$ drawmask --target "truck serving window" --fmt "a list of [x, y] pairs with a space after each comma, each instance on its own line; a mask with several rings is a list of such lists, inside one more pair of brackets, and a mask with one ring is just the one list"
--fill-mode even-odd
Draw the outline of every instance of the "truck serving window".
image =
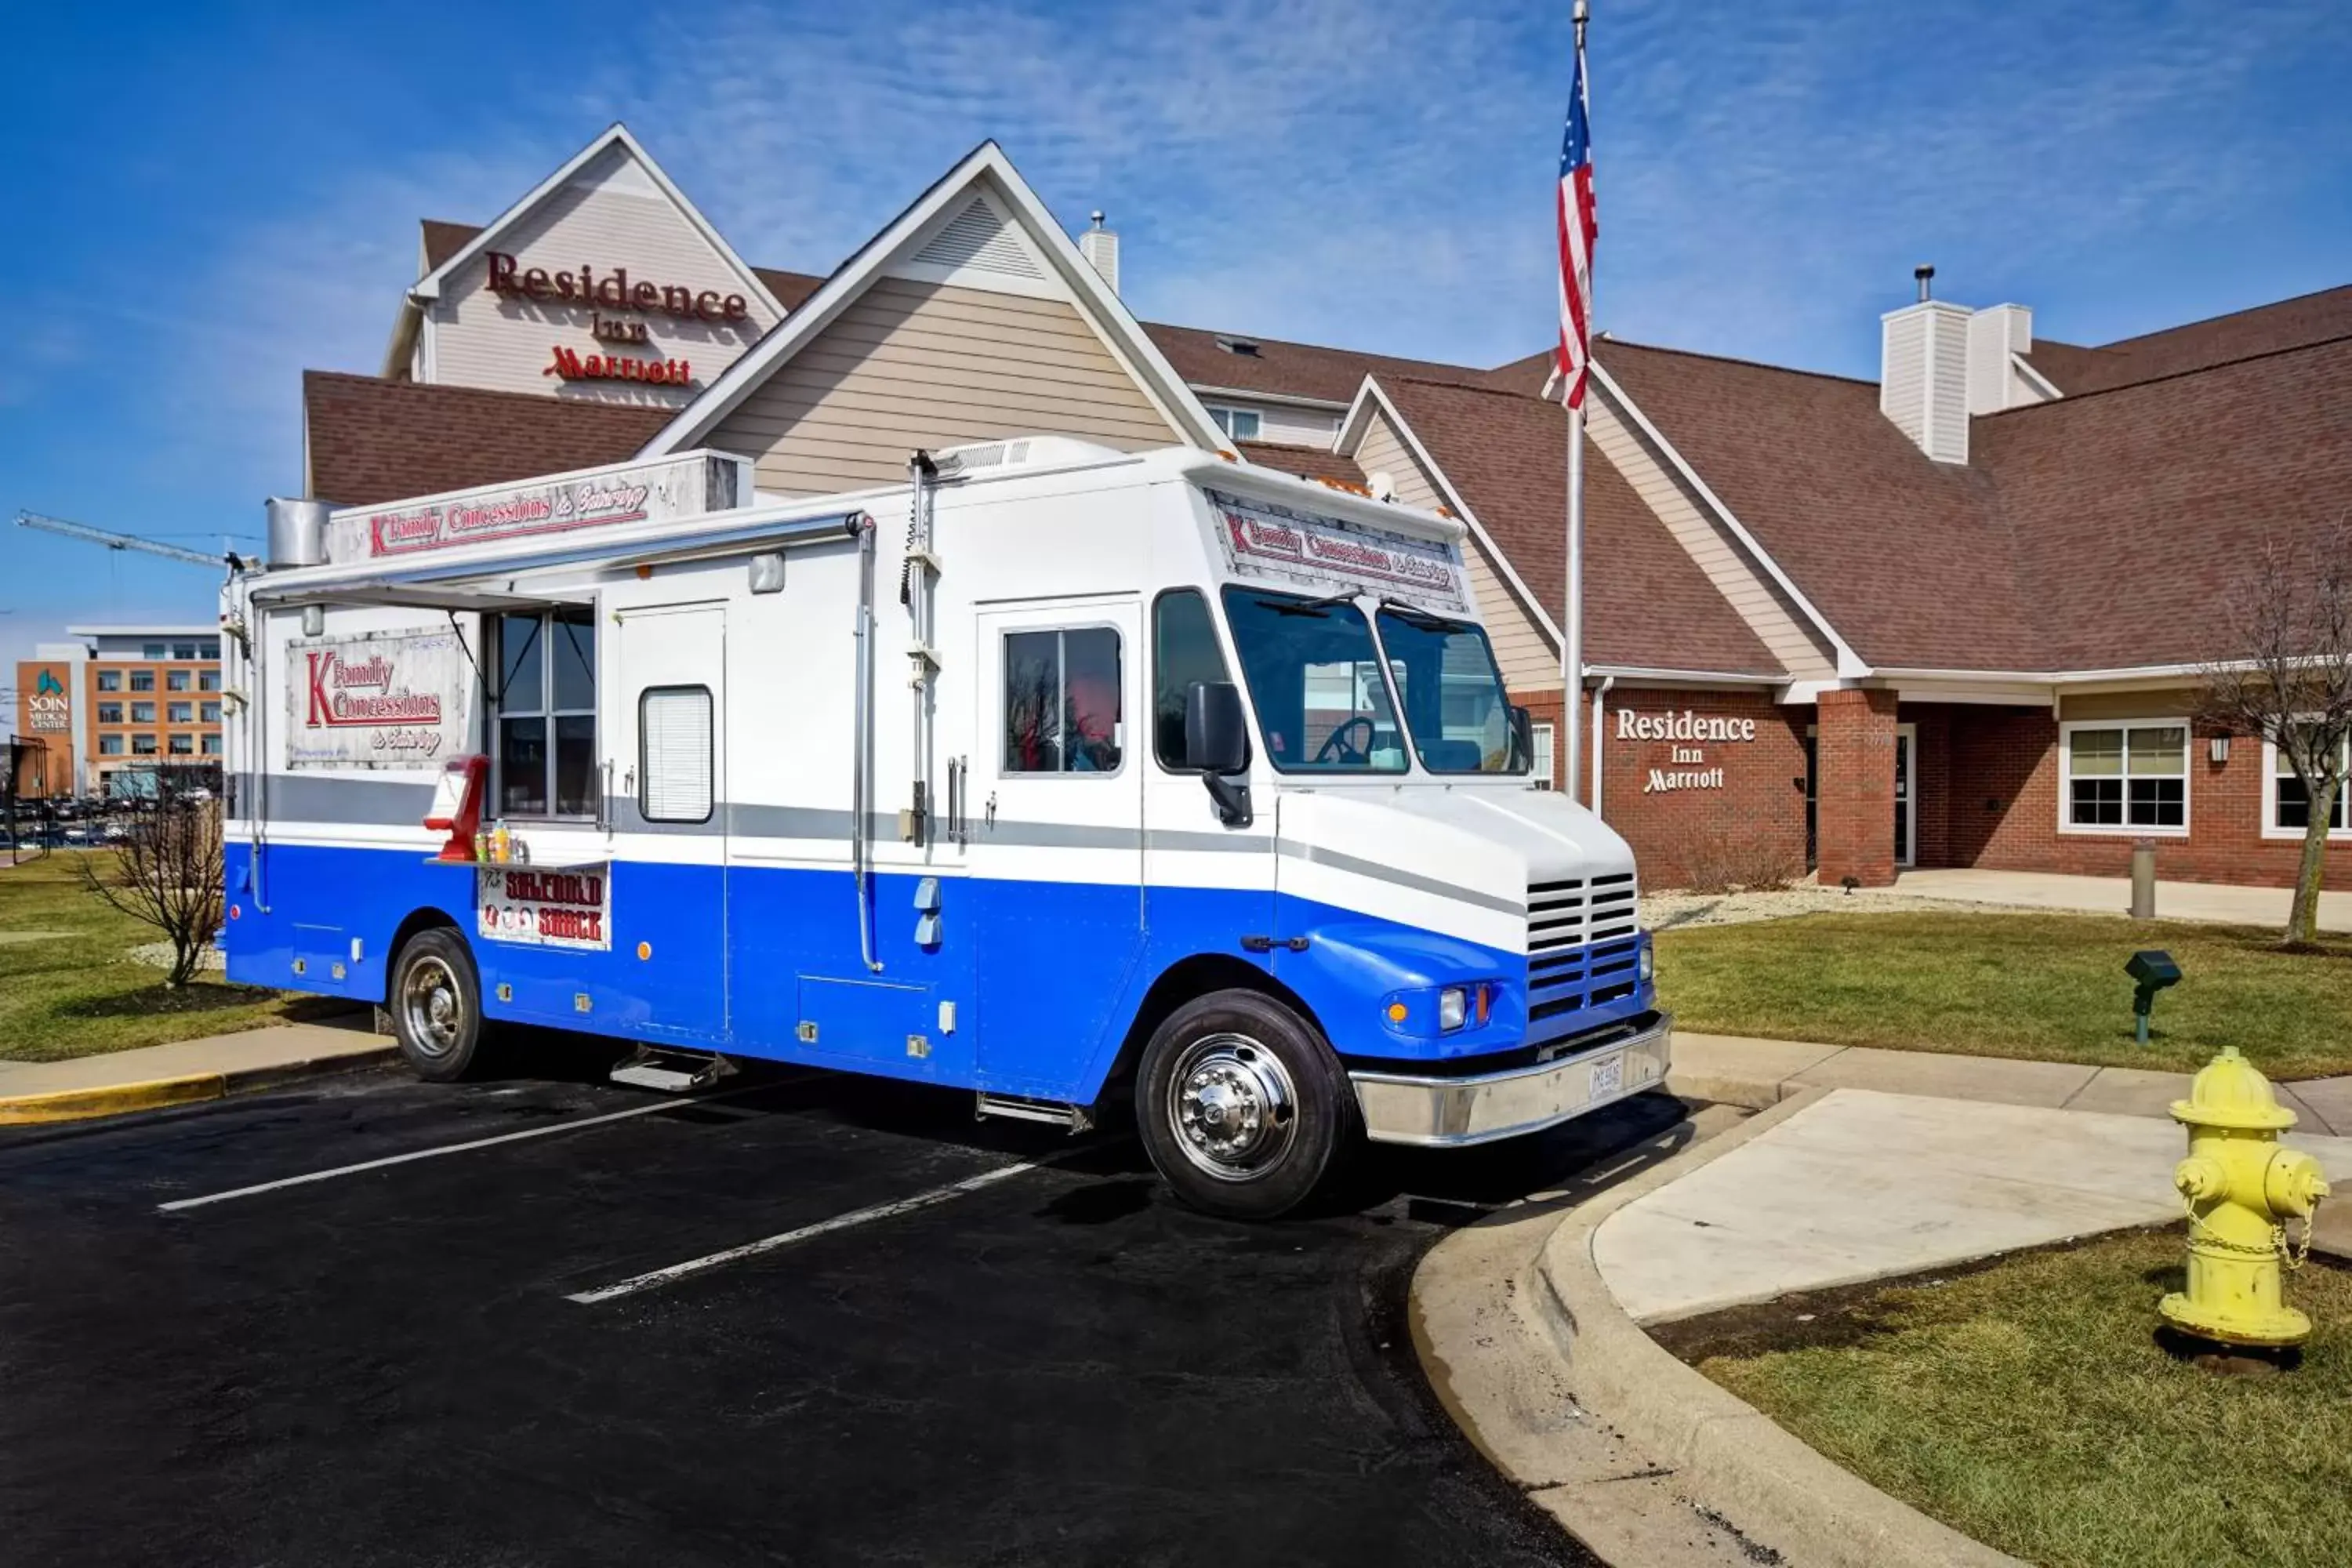
[[1402, 772], [1407, 766], [1402, 736], [1381, 669], [1371, 629], [1355, 603], [1343, 597], [1317, 598], [1230, 586], [1222, 591], [1224, 606], [1268, 756], [1279, 770], [1290, 773]]
[[1393, 668], [1416, 752], [1424, 767], [1434, 773], [1525, 773], [1529, 763], [1516, 742], [1506, 690], [1484, 630], [1475, 625], [1445, 619], [1391, 603], [1378, 615], [1380, 638]]
[[1189, 688], [1194, 683], [1227, 683], [1232, 678], [1216, 634], [1213, 615], [1202, 593], [1192, 588], [1165, 591], [1155, 603], [1153, 613], [1154, 750], [1161, 766], [1178, 772], [1185, 769], [1185, 710]]
[[1109, 626], [1087, 626], [1005, 633], [1003, 641], [1003, 773], [1115, 773], [1122, 758], [1120, 646], [1118, 632]]
[[502, 615], [497, 617], [497, 667], [500, 674], [493, 725], [497, 807], [501, 816], [594, 816], [597, 809], [594, 626], [593, 612], [584, 606], [536, 615]]

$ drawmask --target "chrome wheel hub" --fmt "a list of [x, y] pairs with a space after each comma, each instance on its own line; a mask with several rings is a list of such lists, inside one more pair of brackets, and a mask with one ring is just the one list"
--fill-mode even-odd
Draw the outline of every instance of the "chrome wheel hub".
[[1175, 1067], [1166, 1116], [1178, 1147], [1195, 1166], [1221, 1180], [1246, 1180], [1278, 1163], [1296, 1136], [1297, 1095], [1286, 1069], [1271, 1050], [1244, 1035], [1220, 1034], [1203, 1037], [1189, 1046]]
[[420, 1052], [432, 1057], [446, 1056], [458, 1046], [461, 1031], [462, 1005], [457, 979], [446, 962], [437, 957], [425, 957], [410, 966], [403, 983], [402, 1011], [408, 1038]]

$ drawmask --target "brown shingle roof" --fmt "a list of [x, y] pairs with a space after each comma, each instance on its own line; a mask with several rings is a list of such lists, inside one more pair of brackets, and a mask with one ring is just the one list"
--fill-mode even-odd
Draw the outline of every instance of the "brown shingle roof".
[[[1352, 401], [1367, 374], [1408, 375], [1441, 381], [1477, 382], [1485, 373], [1471, 368], [1160, 323], [1143, 323], [1143, 329], [1187, 384], [1317, 399], [1339, 405]], [[1220, 345], [1221, 342], [1255, 345], [1255, 353], [1234, 353]]]
[[1360, 486], [1365, 482], [1366, 476], [1355, 458], [1322, 448], [1261, 442], [1238, 442], [1234, 445], [1236, 454], [1251, 462], [1293, 475], [1311, 479], [1331, 479]]
[[2042, 656], [2032, 668], [2082, 669], [2194, 661], [2233, 651], [2217, 646], [2217, 605], [2261, 539], [2273, 531], [2315, 531], [2352, 510], [2352, 335], [2201, 371], [1979, 418], [1971, 423], [1971, 461], [1990, 474], [2042, 635]]
[[1596, 359], [1849, 644], [1870, 663], [1909, 668], [2029, 668], [2041, 648], [2016, 578], [2011, 540], [1991, 500], [1991, 480], [1980, 468], [1938, 464], [1925, 457], [1879, 410], [1875, 384], [1613, 342], [1601, 347]]
[[[1587, 451], [1587, 662], [1636, 668], [1780, 676], [1783, 669], [1653, 513], [1596, 451]], [[1564, 605], [1566, 414], [1559, 405], [1517, 393], [1399, 376], [1381, 376], [1378, 384], [1557, 625]]]
[[314, 369], [303, 374], [311, 495], [344, 505], [362, 505], [617, 462], [629, 458], [667, 422], [673, 412], [448, 385], [426, 385]]
[[2068, 395], [2112, 389], [2352, 334], [2352, 284], [2087, 349], [2065, 343], [2037, 342], [2027, 361]]

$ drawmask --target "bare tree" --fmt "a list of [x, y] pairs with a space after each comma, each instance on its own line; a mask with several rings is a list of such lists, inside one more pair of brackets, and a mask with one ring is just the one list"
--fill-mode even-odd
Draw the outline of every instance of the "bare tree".
[[80, 870], [85, 887], [119, 910], [162, 931], [173, 945], [173, 961], [166, 984], [175, 990], [185, 987], [201, 965], [204, 950], [220, 926], [224, 913], [225, 866], [220, 805], [207, 795], [202, 799], [177, 785], [167, 772], [158, 771], [155, 794], [138, 801], [110, 868], [102, 852], [85, 856]]
[[2202, 717], [2213, 724], [2269, 742], [2294, 772], [2293, 789], [2283, 775], [2278, 787], [2290, 797], [2299, 792], [2305, 810], [2304, 840], [2284, 945], [2302, 945], [2315, 941], [2328, 832], [2346, 788], [2348, 736], [2352, 736], [2352, 527], [2343, 516], [2302, 540], [2274, 534], [2265, 541], [2224, 597], [2222, 639], [2215, 658], [2203, 668]]

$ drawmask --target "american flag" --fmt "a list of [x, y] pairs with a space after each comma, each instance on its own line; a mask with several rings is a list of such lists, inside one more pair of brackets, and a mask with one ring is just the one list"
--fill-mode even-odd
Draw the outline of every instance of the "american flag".
[[1558, 189], [1560, 335], [1557, 360], [1566, 405], [1579, 408], [1586, 388], [1590, 354], [1592, 253], [1597, 232], [1583, 50], [1580, 23], [1570, 108], [1566, 118]]

